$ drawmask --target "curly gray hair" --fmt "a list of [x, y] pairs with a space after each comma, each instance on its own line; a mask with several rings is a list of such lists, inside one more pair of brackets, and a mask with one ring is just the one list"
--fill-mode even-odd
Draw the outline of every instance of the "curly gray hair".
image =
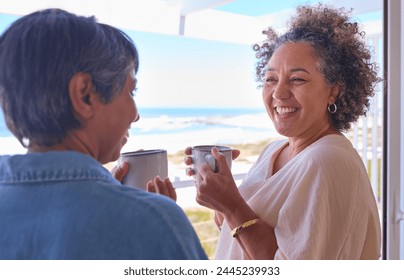
[[343, 8], [337, 9], [320, 4], [316, 6], [298, 6], [296, 15], [290, 19], [288, 31], [281, 36], [277, 35], [276, 31], [270, 27], [262, 32], [266, 35], [266, 40], [260, 44], [252, 45], [258, 60], [256, 67], [256, 80], [262, 83], [265, 75], [265, 69], [268, 62], [277, 48], [281, 45], [288, 42], [307, 42], [312, 46], [320, 61], [319, 69], [323, 74], [327, 82], [331, 85], [339, 84], [341, 89], [336, 102], [339, 111], [330, 115], [333, 127], [341, 131], [349, 130], [352, 123], [357, 121], [361, 115], [365, 115], [370, 105], [370, 98], [375, 95], [376, 85], [383, 80], [378, 77], [376, 63], [371, 60], [371, 53], [364, 40], [365, 33], [359, 30], [358, 23], [350, 21], [348, 16], [350, 12]]

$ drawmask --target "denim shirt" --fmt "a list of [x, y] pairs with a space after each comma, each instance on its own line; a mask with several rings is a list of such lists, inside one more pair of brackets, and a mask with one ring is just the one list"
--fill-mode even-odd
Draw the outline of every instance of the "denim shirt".
[[56, 152], [36, 153], [0, 157], [0, 259], [144, 259], [206, 259], [206, 255], [193, 228], [183, 211], [169, 198], [147, 192], [140, 189], [121, 185], [106, 169], [90, 156], [76, 152]]

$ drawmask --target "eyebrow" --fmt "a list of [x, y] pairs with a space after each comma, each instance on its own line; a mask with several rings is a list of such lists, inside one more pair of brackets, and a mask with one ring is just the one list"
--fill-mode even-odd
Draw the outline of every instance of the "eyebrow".
[[[296, 72], [305, 72], [309, 74], [310, 74], [310, 72], [303, 68], [294, 68], [289, 71], [293, 73]], [[266, 72], [274, 71], [277, 69], [273, 68], [268, 68]]]

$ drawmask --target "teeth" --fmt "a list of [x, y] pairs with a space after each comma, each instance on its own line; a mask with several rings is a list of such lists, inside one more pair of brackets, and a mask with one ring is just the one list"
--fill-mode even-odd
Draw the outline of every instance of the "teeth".
[[296, 110], [297, 112], [297, 108], [293, 107], [276, 107], [276, 112], [281, 115], [295, 112]]

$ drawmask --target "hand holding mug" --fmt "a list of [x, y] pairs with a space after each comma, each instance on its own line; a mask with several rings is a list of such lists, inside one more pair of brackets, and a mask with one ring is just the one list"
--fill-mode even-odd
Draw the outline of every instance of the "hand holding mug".
[[129, 166], [127, 162], [121, 162], [112, 168], [111, 173], [115, 179], [122, 183], [123, 179], [127, 173], [129, 169]]
[[[204, 150], [205, 150], [205, 154], [210, 154], [207, 159], [205, 157], [205, 159], [212, 169], [217, 169], [217, 162], [215, 162], [216, 166], [214, 168], [213, 166], [211, 152], [212, 147], [222, 147], [226, 150], [230, 149], [231, 153], [231, 160], [233, 160], [237, 158], [240, 154], [240, 151], [236, 149], [231, 149], [225, 146], [204, 145], [204, 146], [200, 146], [188, 147], [185, 150], [186, 158], [185, 156], [184, 162], [187, 166], [191, 166], [186, 169], [186, 173], [188, 176], [192, 176], [197, 174], [197, 170], [194, 168], [196, 167], [193, 158], [192, 154], [192, 150], [201, 149], [200, 147]], [[231, 166], [231, 161], [229, 162], [228, 160], [228, 164], [230, 168]], [[209, 153], [206, 152], [208, 149]], [[219, 152], [221, 149], [219, 148]]]
[[243, 200], [239, 192], [235, 181], [232, 175], [228, 161], [225, 155], [218, 150], [217, 146], [212, 149], [212, 155], [217, 162], [218, 167], [217, 171], [213, 170], [208, 164], [203, 164], [199, 167], [196, 176], [197, 192], [196, 201], [201, 205], [220, 212], [227, 215], [233, 211]]
[[125, 175], [121, 178], [124, 171], [119, 169], [115, 170], [115, 177], [119, 180], [120, 177], [123, 184], [141, 188], [147, 190], [147, 184], [150, 180], [154, 180], [156, 176], [160, 176], [160, 178], [166, 178], [168, 175], [168, 168], [167, 151], [162, 149], [156, 149], [154, 150], [141, 150], [133, 152], [123, 153], [120, 158], [119, 162], [120, 162], [119, 166], [125, 168], [125, 162], [128, 166], [128, 169]]

